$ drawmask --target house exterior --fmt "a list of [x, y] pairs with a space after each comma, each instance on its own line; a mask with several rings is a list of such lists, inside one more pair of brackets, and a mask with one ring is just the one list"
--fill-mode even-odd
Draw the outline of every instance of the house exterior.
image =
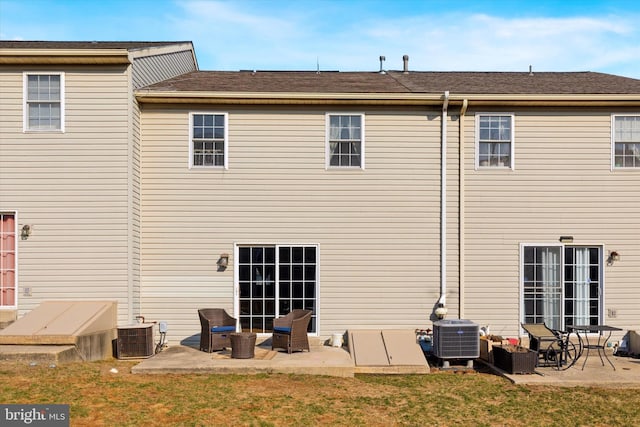
[[[537, 73], [417, 72], [408, 70], [380, 72], [199, 72], [193, 54], [190, 66], [135, 85], [135, 47], [122, 47], [129, 61], [95, 73], [93, 66], [68, 64], [64, 70], [65, 132], [33, 132], [23, 129], [29, 94], [21, 83], [38, 66], [16, 62], [13, 45], [0, 48], [2, 94], [0, 134], [0, 202], [4, 236], [16, 235], [6, 257], [15, 253], [18, 280], [5, 279], [4, 289], [17, 289], [5, 311], [24, 313], [46, 299], [118, 299], [120, 324], [133, 323], [135, 316], [168, 321], [171, 342], [189, 342], [199, 339], [198, 307], [222, 307], [238, 319], [241, 329], [268, 334], [274, 318], [298, 307], [314, 310], [309, 333], [323, 337], [350, 329], [429, 327], [439, 306], [447, 309], [447, 318], [465, 318], [490, 327], [492, 333], [517, 337], [520, 322], [543, 322], [559, 329], [572, 324], [604, 324], [634, 330], [640, 319], [636, 279], [640, 270], [640, 198], [636, 192], [640, 177], [640, 80], [598, 73]], [[104, 105], [106, 94], [123, 100], [122, 108]], [[96, 87], [107, 88], [111, 78], [121, 84], [96, 97]], [[161, 47], [184, 54], [184, 42]], [[91, 128], [91, 117], [101, 117], [104, 122]], [[96, 127], [109, 136], [95, 141]], [[148, 60], [158, 71], [170, 66]], [[91, 105], [79, 108], [75, 96]], [[87, 87], [72, 89], [84, 79]]]
[[66, 299], [81, 300], [109, 299], [118, 301], [119, 317], [123, 322], [140, 311], [140, 143], [139, 109], [133, 90], [198, 68], [191, 42], [23, 42], [1, 41], [0, 46], [0, 206], [2, 242], [0, 321], [10, 321], [46, 300]]

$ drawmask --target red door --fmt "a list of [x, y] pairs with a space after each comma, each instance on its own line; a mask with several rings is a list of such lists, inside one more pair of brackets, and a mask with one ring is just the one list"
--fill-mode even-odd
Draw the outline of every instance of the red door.
[[16, 244], [15, 219], [15, 214], [0, 213], [0, 307], [14, 307], [16, 304]]

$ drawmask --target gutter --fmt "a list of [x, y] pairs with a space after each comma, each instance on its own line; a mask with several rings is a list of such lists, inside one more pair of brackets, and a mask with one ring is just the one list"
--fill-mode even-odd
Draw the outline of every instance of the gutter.
[[435, 313], [438, 318], [443, 318], [447, 311], [446, 306], [446, 284], [447, 256], [446, 252], [447, 246], [447, 240], [446, 236], [447, 230], [447, 183], [446, 179], [447, 171], [447, 126], [449, 95], [449, 91], [445, 91], [443, 97], [441, 127], [441, 182], [440, 215], [441, 219], [440, 236], [440, 295]]
[[0, 49], [0, 65], [29, 65], [33, 64], [54, 65], [78, 65], [82, 64], [89, 65], [123, 65], [130, 64], [129, 57], [129, 52], [125, 49], [74, 49], [62, 50], [40, 49]]

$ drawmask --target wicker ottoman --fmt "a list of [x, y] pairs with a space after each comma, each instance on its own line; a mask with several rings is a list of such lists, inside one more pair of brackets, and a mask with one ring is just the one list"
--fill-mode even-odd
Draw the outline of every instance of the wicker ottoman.
[[232, 358], [245, 359], [254, 358], [254, 352], [257, 335], [255, 333], [243, 332], [237, 333], [230, 333], [231, 347], [232, 348], [231, 355]]

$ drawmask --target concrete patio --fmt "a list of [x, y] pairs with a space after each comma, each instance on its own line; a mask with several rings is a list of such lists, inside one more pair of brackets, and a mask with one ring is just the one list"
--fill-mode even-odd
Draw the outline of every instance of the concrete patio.
[[331, 347], [318, 340], [310, 340], [310, 351], [296, 352], [289, 354], [283, 351], [271, 351], [270, 340], [258, 341], [255, 352], [256, 357], [251, 359], [234, 359], [229, 356], [229, 351], [209, 353], [201, 351], [197, 348], [183, 345], [171, 346], [151, 358], [145, 359], [132, 368], [132, 372], [138, 374], [189, 373], [238, 374], [277, 373], [294, 374], [321, 375], [344, 377], [354, 377], [354, 365], [350, 355], [346, 348]]
[[628, 387], [640, 387], [640, 359], [612, 356], [609, 351], [609, 358], [615, 366], [615, 370], [605, 361], [604, 367], [598, 356], [593, 354], [589, 356], [583, 371], [584, 354], [575, 365], [563, 372], [550, 367], [538, 367], [535, 374], [517, 374], [511, 375], [492, 367], [495, 372], [507, 378], [515, 384], [538, 385], [569, 386]]

